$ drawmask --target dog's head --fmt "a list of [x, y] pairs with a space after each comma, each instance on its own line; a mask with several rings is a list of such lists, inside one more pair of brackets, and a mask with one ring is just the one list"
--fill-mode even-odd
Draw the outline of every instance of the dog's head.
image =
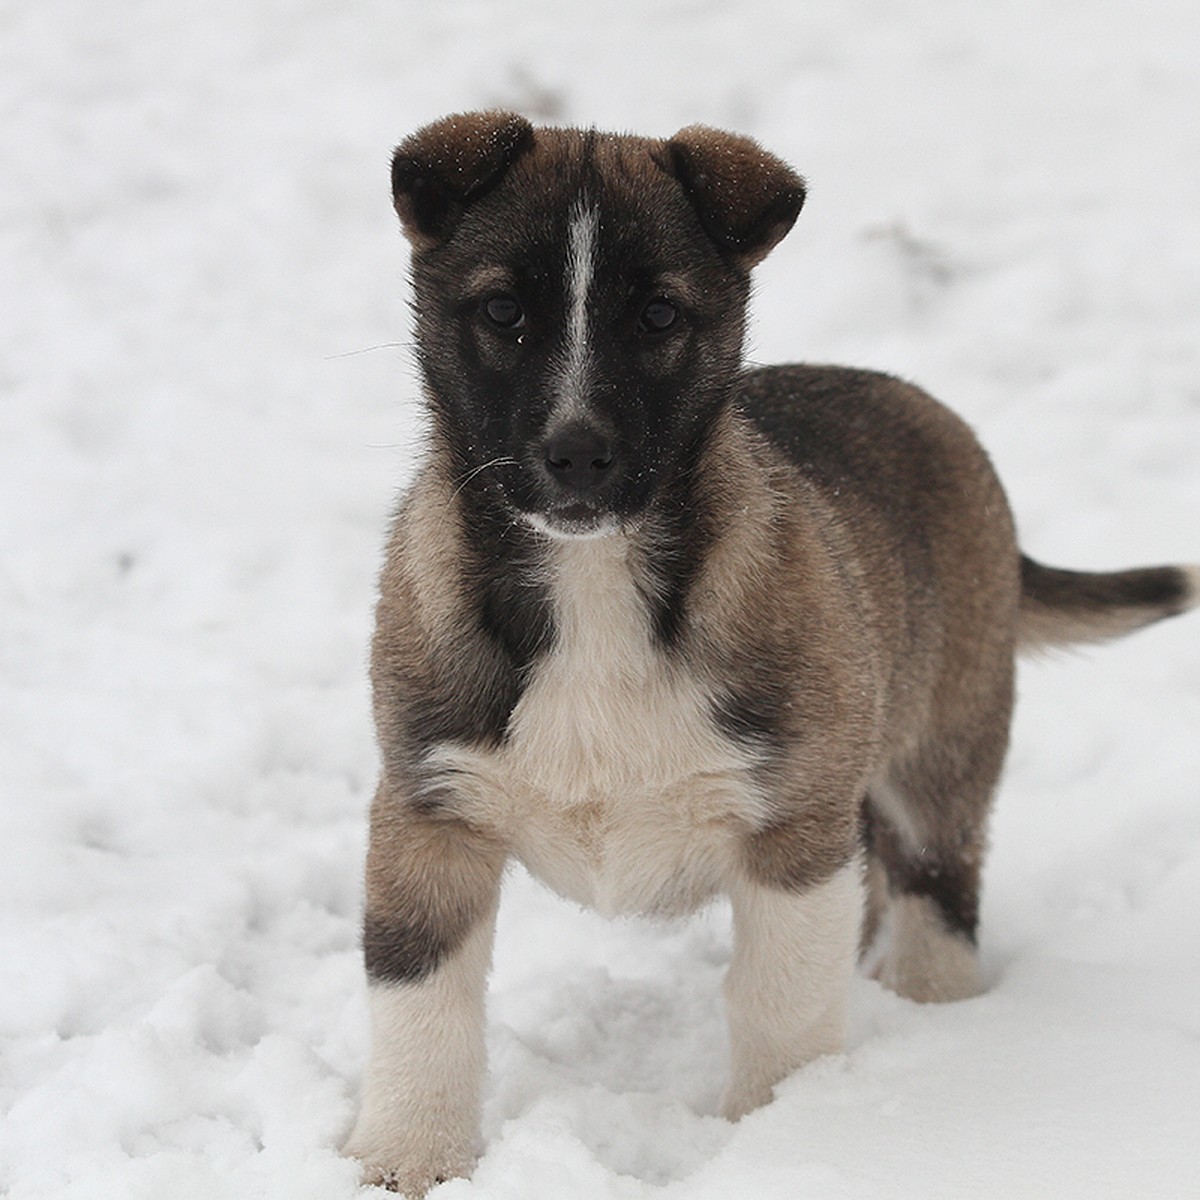
[[537, 129], [513, 113], [489, 112], [448, 117], [420, 130], [397, 147], [392, 170], [394, 204], [412, 245], [418, 348], [438, 429], [450, 440], [461, 484], [487, 489], [541, 530], [564, 537], [604, 534], [635, 518], [684, 479], [740, 368], [750, 271], [791, 227], [804, 201], [803, 180], [750, 139], [696, 125], [665, 141], [564, 129]]

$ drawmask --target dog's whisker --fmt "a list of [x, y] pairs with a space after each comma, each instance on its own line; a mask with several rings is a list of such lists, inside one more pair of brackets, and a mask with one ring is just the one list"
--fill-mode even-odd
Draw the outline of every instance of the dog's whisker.
[[514, 466], [519, 465], [516, 459], [511, 456], [500, 456], [474, 468], [461, 477], [454, 489], [452, 497], [457, 496], [470, 481], [482, 472], [493, 467], [508, 465]]
[[402, 349], [406, 348], [407, 343], [401, 342], [389, 342], [326, 355], [323, 360], [327, 361], [361, 355], [384, 349]]

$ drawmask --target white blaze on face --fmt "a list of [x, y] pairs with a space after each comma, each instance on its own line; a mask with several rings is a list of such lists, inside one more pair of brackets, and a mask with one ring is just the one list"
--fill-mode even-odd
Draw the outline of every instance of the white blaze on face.
[[585, 390], [590, 351], [589, 340], [588, 301], [595, 269], [599, 221], [598, 211], [579, 201], [573, 208], [570, 219], [566, 264], [566, 289], [568, 308], [566, 316], [566, 341], [559, 400], [555, 414], [557, 419], [581, 414], [585, 407], [582, 400]]

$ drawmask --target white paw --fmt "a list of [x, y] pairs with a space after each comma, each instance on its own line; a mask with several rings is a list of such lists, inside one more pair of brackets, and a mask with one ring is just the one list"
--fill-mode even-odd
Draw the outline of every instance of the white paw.
[[343, 1155], [358, 1160], [362, 1166], [361, 1181], [364, 1186], [380, 1186], [414, 1200], [419, 1200], [435, 1185], [452, 1178], [469, 1176], [474, 1162], [455, 1155], [416, 1154], [376, 1145], [353, 1135], [342, 1150]]
[[947, 929], [934, 907], [925, 898], [909, 896], [893, 903], [891, 940], [881, 960], [872, 972], [873, 977], [901, 996], [919, 1002], [948, 1002], [966, 999], [979, 995], [983, 990], [975, 948], [965, 937]]

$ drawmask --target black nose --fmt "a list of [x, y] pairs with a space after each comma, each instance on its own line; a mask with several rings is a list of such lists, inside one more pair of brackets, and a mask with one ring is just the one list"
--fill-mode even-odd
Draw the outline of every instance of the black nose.
[[553, 435], [546, 444], [545, 461], [549, 476], [563, 487], [582, 495], [597, 489], [608, 476], [615, 457], [611, 442], [604, 435], [585, 425], [571, 425]]

